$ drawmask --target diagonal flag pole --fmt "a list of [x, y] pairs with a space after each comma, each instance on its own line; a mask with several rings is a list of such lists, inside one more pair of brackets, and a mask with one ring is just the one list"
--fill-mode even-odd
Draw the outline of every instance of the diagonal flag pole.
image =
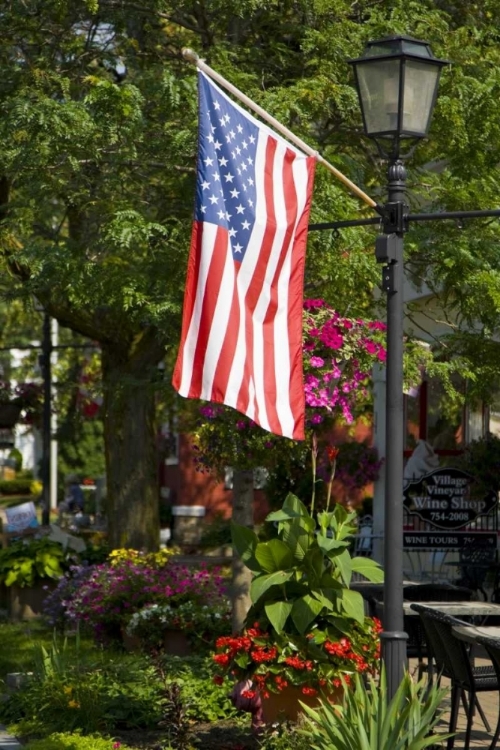
[[182, 53], [185, 59], [195, 64], [197, 68], [220, 84], [274, 128], [308, 155], [314, 157], [330, 171], [354, 194], [381, 214], [381, 207], [362, 190], [306, 143], [250, 99], [242, 92], [210, 67], [190, 48], [183, 48]]

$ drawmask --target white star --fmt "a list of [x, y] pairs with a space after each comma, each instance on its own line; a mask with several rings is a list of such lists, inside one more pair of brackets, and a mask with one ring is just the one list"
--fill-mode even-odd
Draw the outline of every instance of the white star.
[[211, 129], [212, 133], [214, 133], [216, 129], [216, 126], [212, 125], [211, 124]]
[[234, 237], [237, 233], [235, 229], [234, 228], [230, 228], [228, 233], [229, 235], [229, 237]]
[[225, 176], [224, 174], [226, 182], [232, 183], [234, 177], [231, 173], [227, 173]]
[[220, 142], [216, 141], [214, 143], [214, 149], [216, 150], [220, 150], [222, 146], [222, 144]]
[[241, 204], [235, 208], [238, 214], [243, 214], [243, 213], [245, 209]]
[[237, 168], [237, 174], [240, 175], [241, 175], [241, 169], [239, 168]]
[[254, 182], [252, 178], [248, 178], [248, 180], [247, 181], [250, 186], [253, 186], [254, 184]]
[[220, 181], [220, 176], [218, 172], [214, 173], [212, 174], [214, 175], [212, 175], [215, 181]]
[[224, 137], [226, 137], [226, 142], [229, 143], [230, 143], [231, 139], [230, 135], [228, 134]]
[[210, 185], [210, 183], [206, 181], [205, 180], [202, 184], [202, 189], [204, 190], [209, 189]]
[[247, 191], [247, 187], [244, 183], [242, 186], [244, 191], [246, 192]]
[[243, 131], [243, 129], [240, 123], [237, 127], [238, 133], [242, 133]]
[[212, 205], [218, 203], [219, 198], [212, 194], [209, 199], [211, 201]]
[[214, 108], [215, 110], [219, 110], [220, 109], [220, 105], [218, 101], [215, 101], [214, 104]]
[[236, 157], [236, 155], [235, 151], [232, 151], [231, 154], [233, 159], [237, 158]]
[[220, 125], [223, 127], [225, 126], [225, 117], [221, 117], [223, 118], [219, 118]]
[[246, 149], [248, 148], [248, 145], [246, 141], [244, 140], [243, 139], [242, 144], [243, 148]]
[[241, 151], [241, 150], [238, 146], [236, 149], [236, 154], [239, 155], [240, 155]]
[[205, 165], [208, 166], [212, 166], [213, 164], [213, 159], [212, 159], [209, 157], [207, 157], [207, 158], [203, 160]]
[[225, 122], [227, 125], [230, 121], [230, 118], [228, 114], [226, 113], [224, 117]]
[[213, 135], [211, 134], [210, 133], [207, 137], [207, 139], [209, 143], [213, 143], [214, 139]]
[[230, 221], [232, 215], [227, 212], [226, 211], [225, 217], [228, 222]]
[[248, 170], [247, 169], [247, 165], [243, 162], [241, 165], [241, 169], [244, 171]]
[[242, 228], [246, 230], [248, 230], [250, 228], [250, 224], [249, 222], [245, 220], [242, 224]]
[[200, 209], [203, 214], [206, 213], [206, 209], [207, 210], [205, 205], [202, 205], [200, 208]]
[[251, 135], [250, 137], [249, 135], [249, 140], [252, 145], [255, 141], [255, 137]]
[[249, 206], [252, 207], [254, 206], [252, 205], [254, 205], [252, 200], [250, 198], [248, 201]]
[[218, 215], [219, 219], [221, 219], [221, 220], [225, 218], [225, 212], [222, 210], [220, 210], [217, 215]]
[[235, 132], [233, 131], [235, 130], [231, 130], [229, 134], [231, 138], [231, 140], [235, 138], [236, 136]]
[[222, 157], [217, 161], [219, 161], [219, 165], [225, 167], [227, 165], [228, 161], [223, 157]]
[[237, 253], [241, 253], [243, 248], [242, 246], [237, 243], [234, 247], [234, 252]]
[[248, 157], [247, 160], [248, 164], [252, 165], [253, 163], [253, 161], [251, 157]]
[[238, 198], [239, 196], [239, 192], [235, 187], [230, 193], [231, 197], [234, 198]]

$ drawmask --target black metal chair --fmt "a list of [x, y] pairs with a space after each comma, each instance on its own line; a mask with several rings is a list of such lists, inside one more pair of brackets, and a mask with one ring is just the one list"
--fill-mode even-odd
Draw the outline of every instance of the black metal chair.
[[[488, 637], [478, 636], [476, 640], [481, 645], [484, 647], [488, 655], [491, 660], [497, 676], [498, 681], [500, 682], [500, 639], [495, 639]], [[495, 732], [491, 743], [488, 750], [495, 750], [500, 734], [500, 708], [499, 710], [499, 715]]]
[[[470, 653], [464, 641], [457, 638], [453, 631], [453, 626], [469, 624], [463, 621], [427, 607], [423, 604], [413, 603], [412, 607], [421, 617], [440, 678], [443, 674], [451, 680], [451, 709], [449, 731], [454, 734], [448, 739], [447, 750], [453, 749], [460, 702], [462, 698], [467, 718], [466, 733], [464, 750], [469, 749], [474, 714], [476, 707], [488, 732], [492, 730], [477, 697], [477, 693], [499, 690], [500, 682], [493, 667], [477, 667], [472, 663]], [[467, 693], [470, 700], [465, 700]]]
[[[430, 682], [433, 678], [432, 659], [432, 651], [429, 647], [427, 635], [421, 618], [413, 616], [404, 616], [404, 628], [408, 635], [408, 657], [415, 657], [418, 661], [418, 668], [417, 675], [420, 680], [427, 668]], [[470, 589], [455, 587], [448, 584], [429, 584], [405, 586], [403, 592], [405, 600], [413, 602], [438, 601], [444, 602], [449, 601], [470, 601], [473, 593]]]

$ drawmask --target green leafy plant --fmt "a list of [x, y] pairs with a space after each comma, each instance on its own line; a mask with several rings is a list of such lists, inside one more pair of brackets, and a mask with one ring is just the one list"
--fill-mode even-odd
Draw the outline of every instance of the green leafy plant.
[[491, 492], [498, 493], [500, 489], [500, 438], [492, 434], [486, 436], [472, 441], [467, 446], [464, 452], [461, 456], [451, 460], [451, 463], [461, 469], [470, 473], [475, 479], [473, 490], [476, 494], [481, 495]]
[[78, 732], [73, 733], [54, 733], [45, 738], [33, 740], [24, 746], [24, 750], [128, 750], [131, 746], [116, 741], [110, 738], [109, 739], [96, 734], [88, 735], [83, 735]]
[[355, 527], [356, 514], [347, 512], [343, 506], [335, 505], [333, 511], [325, 510], [314, 516], [298, 498], [289, 493], [281, 509], [268, 515], [266, 522], [278, 524], [278, 537], [267, 542], [260, 542], [258, 537], [251, 529], [233, 524], [233, 543], [239, 555], [254, 574], [251, 590], [252, 607], [248, 615], [247, 622], [259, 621], [261, 625], [267, 624], [277, 633], [284, 631], [300, 635], [331, 627], [335, 635], [344, 635], [355, 621], [362, 626], [365, 620], [363, 596], [349, 588], [353, 573], [357, 573], [374, 582], [383, 582], [383, 571], [375, 561], [362, 557], [351, 557], [348, 549]]
[[188, 636], [193, 647], [207, 648], [212, 646], [213, 638], [223, 634], [231, 625], [231, 606], [229, 600], [222, 597], [220, 601], [207, 604], [191, 601], [183, 602], [177, 606], [156, 603], [143, 607], [132, 615], [125, 630], [129, 636], [135, 636], [141, 639], [147, 647], [160, 648], [163, 643], [166, 630], [180, 630]]
[[368, 558], [352, 557], [349, 552], [350, 539], [354, 532], [355, 513], [348, 513], [340, 504], [314, 515], [295, 495], [288, 494], [281, 510], [270, 514], [265, 521], [278, 525], [277, 537], [263, 543], [251, 529], [233, 524], [233, 543], [239, 555], [254, 575], [250, 591], [252, 603], [246, 619], [246, 629], [241, 636], [221, 637], [216, 643], [218, 653], [213, 656], [220, 673], [235, 676], [241, 681], [250, 679], [264, 696], [270, 691], [279, 692], [289, 684], [301, 686], [303, 694], [310, 694], [339, 685], [339, 676], [375, 670], [379, 654], [379, 622], [365, 616], [364, 603], [360, 594], [349, 588], [353, 572], [380, 583], [384, 574], [379, 565]]
[[59, 543], [51, 541], [46, 538], [41, 539], [23, 540], [15, 542], [0, 550], [0, 582], [8, 586], [17, 585], [21, 587], [32, 586], [37, 580], [52, 579], [59, 579], [72, 561], [71, 553], [65, 551]]
[[198, 656], [178, 657], [166, 654], [160, 653], [154, 661], [155, 667], [164, 684], [176, 683], [180, 686], [187, 716], [187, 719], [204, 722], [212, 722], [224, 719], [234, 720], [238, 715], [237, 710], [231, 702], [229, 698], [227, 689], [213, 684], [213, 677], [212, 662], [211, 658]]
[[379, 685], [371, 676], [366, 682], [357, 674], [351, 689], [344, 689], [342, 705], [332, 705], [324, 701], [317, 710], [302, 704], [306, 717], [307, 728], [298, 730], [309, 738], [310, 744], [315, 750], [385, 750], [422, 750], [448, 738], [450, 734], [435, 734], [434, 729], [441, 718], [440, 706], [448, 691], [435, 685], [429, 686], [426, 680], [416, 683], [407, 672], [393, 698], [389, 700], [385, 672], [382, 668]]
[[33, 482], [33, 478], [17, 478], [10, 480], [0, 480], [0, 494], [5, 496], [16, 495], [31, 495], [31, 486]]
[[0, 707], [0, 719], [6, 723], [17, 722], [21, 734], [42, 734], [80, 730], [85, 733], [101, 731], [111, 732], [121, 728], [155, 727], [162, 716], [162, 700], [161, 685], [155, 677], [154, 668], [143, 660], [119, 657], [115, 654], [102, 652], [90, 659], [80, 660], [77, 656], [74, 660], [64, 659], [56, 666], [53, 653], [48, 653], [48, 659], [41, 669], [37, 669]]

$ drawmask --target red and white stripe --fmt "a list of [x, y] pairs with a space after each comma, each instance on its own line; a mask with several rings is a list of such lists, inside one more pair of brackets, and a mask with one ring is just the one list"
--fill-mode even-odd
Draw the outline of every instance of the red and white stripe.
[[243, 413], [269, 432], [295, 439], [303, 439], [305, 407], [302, 362], [302, 320], [303, 282], [308, 221], [314, 176], [315, 158], [306, 156], [264, 126], [259, 134], [256, 163], [257, 197], [255, 209], [256, 217], [248, 247], [241, 262], [234, 261], [227, 229], [205, 222], [195, 222], [193, 226], [184, 303], [181, 343], [172, 384], [182, 396], [223, 403]]

